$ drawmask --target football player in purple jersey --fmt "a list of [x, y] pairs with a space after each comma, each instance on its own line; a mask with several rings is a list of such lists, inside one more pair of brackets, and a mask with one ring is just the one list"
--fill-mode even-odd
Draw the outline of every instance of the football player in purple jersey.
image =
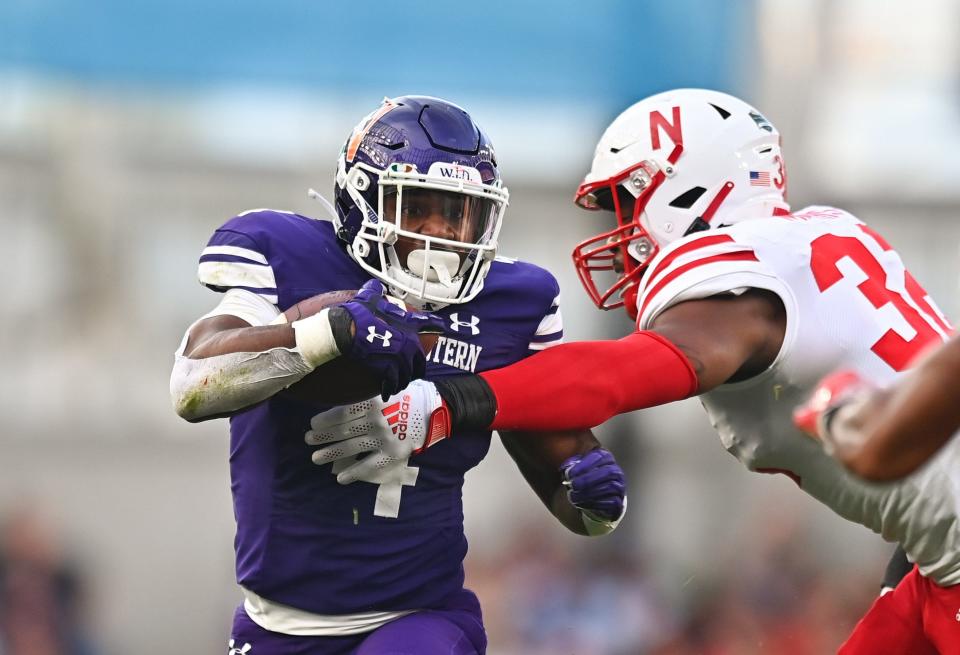
[[[378, 444], [379, 455], [367, 458], [338, 450], [334, 443], [363, 429], [334, 407], [352, 401], [347, 382], [362, 371], [376, 380], [365, 395], [393, 395], [414, 378], [438, 379], [502, 367], [563, 341], [557, 282], [549, 272], [530, 264], [496, 257], [497, 237], [508, 198], [491, 143], [463, 109], [437, 98], [411, 96], [389, 99], [357, 125], [339, 156], [331, 220], [319, 220], [284, 211], [256, 210], [237, 215], [215, 231], [199, 260], [199, 281], [223, 295], [219, 305], [188, 328], [175, 358], [170, 390], [177, 413], [191, 422], [229, 415], [231, 480], [236, 520], [236, 565], [244, 601], [235, 614], [229, 652], [257, 655], [484, 654], [487, 641], [476, 596], [464, 587], [463, 478], [487, 453], [492, 432], [479, 429], [442, 443], [421, 436], [413, 452], [395, 447], [408, 435], [403, 400], [383, 411], [394, 430]], [[527, 439], [505, 431], [500, 437], [532, 488], [563, 525], [582, 535], [606, 534], [620, 522], [626, 505], [624, 473], [588, 430], [555, 433], [550, 439]], [[361, 288], [355, 298], [287, 323], [281, 312], [317, 294]], [[427, 327], [444, 330], [429, 353], [424, 353], [417, 334]], [[384, 288], [408, 307], [424, 311], [399, 312], [383, 295]]]

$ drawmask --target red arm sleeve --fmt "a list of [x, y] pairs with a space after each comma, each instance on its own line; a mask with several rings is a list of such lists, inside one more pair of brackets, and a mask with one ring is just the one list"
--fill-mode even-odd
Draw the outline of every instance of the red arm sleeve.
[[618, 414], [679, 400], [695, 394], [699, 383], [691, 364], [676, 346], [660, 335], [647, 331], [639, 331], [616, 341], [575, 342], [556, 346], [504, 368], [480, 373], [496, 398], [497, 411], [490, 428], [535, 431], [584, 429], [598, 425]]

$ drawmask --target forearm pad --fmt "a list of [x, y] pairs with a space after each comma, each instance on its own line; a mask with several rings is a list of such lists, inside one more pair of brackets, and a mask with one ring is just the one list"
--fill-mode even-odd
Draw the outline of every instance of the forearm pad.
[[189, 422], [224, 415], [262, 401], [306, 376], [313, 368], [296, 349], [276, 348], [264, 352], [254, 353], [234, 353], [194, 360], [178, 353], [171, 376], [170, 392], [176, 413]]
[[558, 345], [504, 368], [484, 372], [479, 376], [487, 383], [495, 400], [496, 414], [490, 425], [492, 429], [536, 431], [585, 429], [597, 426], [617, 414], [667, 403], [689, 397], [697, 392], [698, 380], [690, 362], [676, 346], [660, 335], [647, 331], [638, 331], [619, 340], [579, 342]]

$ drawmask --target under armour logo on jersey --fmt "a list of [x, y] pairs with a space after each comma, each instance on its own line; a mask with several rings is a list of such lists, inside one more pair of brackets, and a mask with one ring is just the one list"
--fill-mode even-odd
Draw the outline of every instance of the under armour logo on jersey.
[[461, 328], [467, 329], [468, 328], [473, 336], [479, 335], [479, 316], [472, 315], [470, 321], [460, 321], [457, 311], [450, 314], [451, 326], [452, 330], [459, 333]]
[[393, 335], [389, 330], [385, 330], [384, 334], [380, 334], [376, 332], [376, 328], [373, 326], [368, 326], [368, 335], [365, 339], [372, 344], [377, 339], [381, 339], [383, 348], [388, 348], [390, 344], [390, 340]]
[[248, 643], [244, 643], [242, 647], [235, 647], [235, 641], [232, 637], [227, 644], [229, 649], [227, 655], [245, 655], [252, 650], [252, 645]]

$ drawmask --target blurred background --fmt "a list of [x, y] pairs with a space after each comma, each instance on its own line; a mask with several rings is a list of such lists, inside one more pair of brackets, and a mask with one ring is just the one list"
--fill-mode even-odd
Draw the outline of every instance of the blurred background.
[[[760, 108], [783, 133], [792, 205], [835, 204], [854, 212], [885, 233], [948, 315], [957, 318], [957, 261], [960, 227], [960, 4], [946, 0], [792, 0], [742, 1], [534, 0], [463, 5], [415, 0], [401, 3], [187, 0], [4, 0], [0, 5], [0, 239], [6, 271], [0, 340], [0, 651], [2, 655], [224, 653], [233, 608], [240, 598], [233, 579], [226, 422], [189, 425], [172, 414], [167, 388], [173, 353], [186, 326], [217, 301], [195, 281], [196, 260], [212, 229], [239, 211], [264, 206], [321, 216], [305, 189], [330, 190], [337, 152], [355, 123], [385, 96], [415, 93], [443, 96], [467, 108], [495, 142], [512, 201], [502, 234], [502, 252], [547, 266], [560, 278], [569, 340], [622, 335], [632, 327], [622, 314], [597, 312], [577, 283], [568, 254], [575, 243], [605, 227], [570, 203], [603, 128], [627, 105], [654, 92], [680, 86], [709, 86], [740, 95]], [[596, 432], [630, 471], [630, 509], [622, 528], [605, 540], [587, 540], [567, 534], [536, 501], [498, 444], [467, 480], [468, 580], [484, 604], [492, 655], [811, 654], [832, 653], [870, 603], [892, 547], [809, 500], [786, 478], [749, 474], [724, 452], [696, 400], [612, 420]]]

